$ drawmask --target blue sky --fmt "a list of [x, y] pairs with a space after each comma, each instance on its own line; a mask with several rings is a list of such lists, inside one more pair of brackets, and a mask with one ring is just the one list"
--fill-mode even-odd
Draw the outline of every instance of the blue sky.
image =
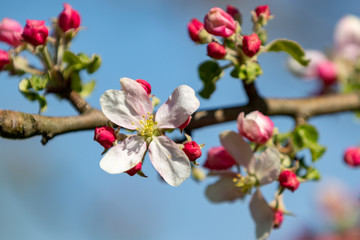
[[[147, 158], [144, 169], [149, 178], [131, 177], [125, 174], [111, 175], [101, 170], [98, 164], [101, 158], [102, 147], [93, 141], [93, 131], [60, 135], [43, 147], [40, 143], [40, 136], [25, 140], [14, 140], [0, 139], [1, 158], [0, 163], [0, 239], [122, 239], [130, 240], [143, 239], [155, 240], [206, 239], [253, 239], [255, 230], [248, 209], [248, 200], [214, 205], [205, 198], [204, 190], [213, 180], [197, 183], [189, 179], [176, 189], [161, 182]], [[227, 3], [238, 7], [243, 14], [245, 32], [250, 33], [250, 11], [258, 5], [268, 4], [275, 17], [268, 25], [269, 40], [277, 38], [289, 38], [297, 41], [305, 48], [324, 50], [332, 45], [333, 27], [340, 18], [346, 14], [360, 15], [360, 3], [356, 0], [339, 2], [335, 0], [303, 1], [274, 0], [270, 1], [191, 1], [187, 0], [121, 1], [108, 0], [86, 1], [67, 1], [80, 12], [84, 29], [73, 43], [72, 48], [73, 52], [97, 53], [102, 57], [103, 65], [93, 76], [82, 76], [87, 80], [95, 78], [97, 82], [96, 89], [88, 100], [92, 106], [99, 108], [99, 98], [105, 90], [120, 88], [119, 79], [125, 77], [144, 79], [151, 83], [154, 92], [164, 103], [175, 87], [185, 83], [199, 92], [202, 86], [197, 74], [197, 65], [208, 59], [205, 46], [195, 45], [188, 36], [186, 26], [192, 17], [202, 19], [209, 9], [215, 6], [225, 8]], [[328, 116], [318, 117], [310, 120], [320, 131], [320, 143], [328, 147], [328, 151], [316, 165], [320, 170], [324, 179], [341, 179], [355, 194], [359, 194], [359, 171], [348, 168], [342, 161], [343, 151], [346, 147], [360, 143], [360, 124], [350, 112]], [[316, 87], [316, 82], [304, 82], [292, 76], [286, 69], [285, 64], [287, 56], [283, 54], [271, 53], [258, 58], [265, 74], [256, 81], [262, 95], [270, 97], [301, 97], [310, 95]], [[286, 217], [282, 228], [273, 232], [271, 239], [287, 239], [302, 226], [309, 224], [316, 226], [321, 225], [314, 215], [315, 208], [314, 199], [319, 183], [305, 183], [295, 193], [285, 192], [285, 202], [289, 210], [295, 213], [297, 217]], [[62, 12], [62, 1], [21, 0], [3, 2], [0, 11], [0, 18], [8, 17], [18, 20], [23, 26], [26, 19], [48, 20]], [[211, 100], [200, 99], [202, 109], [246, 103], [245, 95], [238, 80], [232, 79], [227, 71]], [[0, 72], [0, 80], [2, 84], [0, 109], [8, 109], [33, 113], [38, 111], [37, 104], [26, 101], [17, 90], [19, 79]], [[236, 122], [230, 122], [193, 131], [198, 143], [205, 143], [204, 154], [209, 147], [219, 145], [218, 134], [225, 129], [236, 129]], [[55, 116], [73, 115], [77, 114], [68, 103], [48, 96], [48, 110], [44, 115]], [[280, 131], [289, 131], [294, 125], [292, 119], [284, 117], [271, 117]], [[264, 188], [266, 198], [270, 200], [276, 185]], [[203, 163], [206, 157], [202, 157], [198, 162]], [[0, 45], [4, 49], [7, 45]]]

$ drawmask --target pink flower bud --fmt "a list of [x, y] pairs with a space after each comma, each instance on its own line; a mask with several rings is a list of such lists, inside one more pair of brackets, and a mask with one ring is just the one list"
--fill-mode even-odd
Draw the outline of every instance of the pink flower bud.
[[239, 10], [235, 7], [231, 5], [227, 5], [227, 7], [226, 11], [229, 15], [233, 17], [233, 19], [237, 20], [237, 21], [241, 22], [241, 14]]
[[208, 150], [207, 158], [204, 164], [204, 167], [209, 169], [212, 170], [223, 170], [228, 169], [235, 165], [237, 163], [236, 162], [233, 158], [226, 150], [223, 146], [218, 146], [220, 147], [213, 147]]
[[36, 20], [26, 20], [26, 25], [23, 31], [22, 37], [26, 42], [30, 43], [35, 46], [42, 45], [45, 43], [48, 36], [48, 30], [46, 26], [44, 25], [46, 21]]
[[211, 9], [205, 17], [204, 21], [205, 25], [205, 29], [210, 33], [217, 36], [225, 37], [225, 38], [230, 36], [233, 35], [236, 30], [236, 24], [233, 18], [227, 13], [223, 10], [217, 7], [215, 7]]
[[226, 50], [224, 46], [216, 42], [212, 42], [208, 44], [207, 48], [207, 52], [209, 56], [215, 59], [223, 59], [226, 55]]
[[280, 228], [280, 227], [282, 223], [284, 218], [283, 213], [284, 212], [278, 209], [276, 211], [274, 208], [274, 213], [273, 228]]
[[194, 18], [190, 20], [192, 21], [188, 24], [188, 31], [191, 39], [195, 42], [201, 42], [200, 33], [200, 31], [204, 29], [204, 26], [198, 19]]
[[142, 169], [142, 162], [139, 162], [136, 166], [125, 172], [129, 175], [132, 176], [133, 176], [139, 171]]
[[296, 174], [289, 170], [284, 170], [284, 171], [280, 173], [279, 178], [279, 182], [281, 187], [286, 188], [292, 191], [293, 192], [299, 187], [300, 183], [297, 179], [297, 178]]
[[138, 82], [144, 89], [149, 96], [151, 93], [151, 85], [146, 81], [142, 79], [137, 79], [136, 82]]
[[360, 147], [350, 147], [346, 149], [344, 156], [344, 160], [346, 164], [352, 167], [359, 167], [360, 165]]
[[262, 5], [255, 8], [256, 17], [257, 16], [258, 18], [262, 17], [266, 20], [268, 20], [270, 17], [271, 13], [268, 5]]
[[16, 21], [12, 19], [8, 18], [4, 18], [0, 23], [0, 41], [5, 42], [9, 44], [14, 47], [16, 47], [22, 44], [22, 37], [23, 27]]
[[187, 127], [190, 122], [192, 118], [192, 116], [189, 116], [187, 120], [182, 124], [177, 128], [179, 128], [181, 132]]
[[202, 154], [200, 146], [194, 141], [191, 141], [184, 144], [184, 148], [182, 149], [188, 157], [190, 161], [194, 161], [200, 157], [201, 157]]
[[259, 50], [261, 45], [261, 41], [256, 33], [254, 33], [248, 36], [245, 35], [244, 34], [242, 43], [243, 43], [242, 49], [246, 56], [251, 57], [255, 55]]
[[61, 29], [65, 32], [70, 29], [77, 29], [80, 25], [81, 20], [80, 17], [79, 12], [73, 9], [69, 4], [65, 3], [64, 4], [64, 10], [59, 14], [58, 19], [58, 24]]
[[1, 71], [4, 67], [6, 65], [10, 63], [10, 60], [8, 52], [4, 50], [0, 50], [0, 69]]
[[331, 85], [337, 82], [337, 71], [336, 67], [334, 63], [328, 60], [325, 60], [317, 64], [317, 70], [319, 78], [320, 78], [325, 85]]
[[239, 133], [250, 141], [253, 142], [260, 144], [264, 144], [265, 143], [272, 137], [274, 125], [270, 118], [269, 117], [262, 114], [261, 112], [257, 111], [253, 111], [245, 116], [244, 118], [244, 112], [240, 113], [237, 119], [237, 121]]
[[94, 140], [101, 144], [105, 149], [111, 148], [116, 140], [116, 137], [114, 129], [110, 127], [106, 126], [102, 127], [100, 127], [95, 129]]

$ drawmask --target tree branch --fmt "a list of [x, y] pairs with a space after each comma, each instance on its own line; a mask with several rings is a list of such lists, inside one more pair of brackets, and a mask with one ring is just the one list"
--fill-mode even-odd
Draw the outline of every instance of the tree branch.
[[[280, 115], [293, 117], [296, 120], [305, 120], [311, 117], [321, 115], [349, 111], [360, 110], [360, 93], [353, 93], [349, 94], [339, 94], [297, 99], [262, 99], [264, 104], [246, 104], [248, 105], [206, 110], [201, 110], [195, 113], [191, 122], [186, 129], [188, 131], [215, 124], [236, 120], [238, 114], [242, 111], [246, 113], [256, 110], [258, 110], [269, 116]], [[49, 140], [58, 135], [70, 132], [93, 129], [96, 127], [107, 125], [108, 120], [101, 111], [90, 108], [82, 114], [78, 116], [60, 117], [50, 117], [7, 110], [0, 110], [0, 136], [5, 138], [22, 139], [38, 135], [43, 136], [42, 143], [44, 144]], [[86, 106], [77, 108], [82, 110], [87, 109], [87, 105], [78, 105], [81, 106]]]

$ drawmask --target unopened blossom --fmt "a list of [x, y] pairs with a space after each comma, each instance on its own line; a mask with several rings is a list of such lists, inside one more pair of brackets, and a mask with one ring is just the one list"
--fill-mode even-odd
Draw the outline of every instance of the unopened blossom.
[[305, 66], [300, 65], [297, 61], [292, 58], [289, 58], [288, 63], [288, 67], [291, 72], [300, 77], [307, 79], [316, 79], [318, 76], [318, 71], [317, 67], [319, 63], [323, 62], [328, 60], [324, 53], [321, 52], [317, 50], [308, 49], [310, 50], [305, 50], [305, 58], [310, 60], [309, 65]]
[[10, 63], [9, 53], [8, 52], [4, 50], [0, 50], [0, 70], [2, 70], [5, 66], [6, 65]]
[[119, 79], [123, 90], [108, 90], [100, 97], [100, 105], [105, 116], [111, 121], [117, 125], [130, 130], [136, 130], [136, 134], [130, 136], [109, 150], [105, 155], [100, 162], [100, 167], [105, 171], [112, 174], [116, 174], [128, 171], [142, 161], [147, 150], [149, 150], [149, 154], [150, 160], [154, 167], [166, 182], [173, 186], [177, 186], [190, 176], [191, 170], [189, 159], [179, 146], [164, 134], [165, 130], [178, 128], [183, 123], [187, 120], [190, 115], [196, 111], [199, 106], [199, 102], [195, 95], [194, 90], [188, 86], [184, 85], [177, 87], [166, 102], [153, 115], [153, 106], [150, 97], [142, 86], [134, 80], [127, 78]]
[[27, 42], [32, 44], [34, 46], [42, 45], [45, 43], [48, 36], [48, 30], [46, 26], [45, 25], [45, 21], [37, 20], [26, 20], [26, 25], [24, 28], [22, 35], [23, 39]]
[[344, 160], [347, 165], [353, 167], [359, 167], [360, 165], [360, 147], [350, 147], [346, 149], [344, 156]]
[[216, 7], [215, 7], [211, 9], [210, 10], [205, 17], [204, 22], [205, 29], [210, 33], [214, 35], [226, 38], [234, 34], [236, 30], [236, 24], [232, 16], [220, 8]]
[[192, 118], [190, 115], [187, 120], [182, 124], [177, 128], [179, 128], [182, 133], [183, 131], [189, 124]]
[[142, 169], [142, 162], [139, 162], [137, 165], [125, 172], [129, 175], [132, 176], [133, 176]]
[[203, 23], [201, 23], [198, 19], [194, 18], [193, 17], [187, 27], [188, 28], [188, 32], [190, 37], [193, 41], [198, 43], [202, 41], [201, 34], [200, 36], [201, 31], [205, 31]]
[[226, 55], [226, 48], [222, 45], [216, 42], [212, 42], [208, 44], [207, 48], [207, 52], [208, 56], [209, 56], [215, 59], [223, 59]]
[[70, 4], [64, 3], [64, 10], [59, 14], [58, 19], [58, 24], [61, 29], [65, 32], [70, 29], [77, 29], [80, 25], [81, 20], [79, 12], [73, 9]]
[[347, 15], [342, 18], [339, 21], [336, 25], [334, 33], [334, 42], [335, 52], [336, 56], [340, 56], [340, 57], [354, 61], [360, 56], [360, 18], [354, 15]]
[[262, 17], [263, 18], [266, 20], [268, 20], [270, 18], [271, 14], [270, 10], [268, 5], [260, 5], [262, 6], [257, 6], [255, 9], [255, 13], [258, 18]]
[[145, 80], [141, 79], [137, 79], [136, 82], [138, 82], [144, 89], [149, 96], [151, 93], [151, 85]]
[[238, 23], [241, 23], [241, 14], [239, 10], [235, 7], [231, 5], [227, 5], [227, 7], [226, 12], [236, 20], [240, 22]]
[[204, 164], [204, 167], [211, 170], [223, 170], [228, 169], [235, 165], [236, 165], [236, 161], [234, 159], [226, 150], [223, 146], [218, 146], [220, 147], [213, 147], [209, 149], [207, 154], [207, 158]]
[[22, 37], [23, 27], [16, 21], [12, 19], [8, 18], [4, 18], [0, 23], [0, 41], [5, 42], [14, 47], [16, 47], [22, 44]]
[[326, 60], [325, 61], [319, 62], [317, 66], [318, 76], [320, 79], [324, 84], [325, 85], [331, 85], [337, 82], [337, 74], [338, 76], [336, 65], [332, 61]]
[[274, 223], [273, 227], [276, 228], [280, 228], [281, 225], [283, 221], [284, 217], [283, 211], [279, 209], [275, 210], [274, 208], [274, 218], [273, 225]]
[[293, 172], [289, 170], [285, 170], [281, 172], [279, 176], [279, 183], [281, 187], [286, 188], [292, 191], [293, 192], [299, 187], [300, 183], [297, 179], [297, 175]]
[[194, 161], [200, 157], [201, 157], [202, 153], [201, 148], [195, 141], [189, 141], [184, 144], [184, 148], [182, 149], [186, 155], [187, 155], [190, 161]]
[[254, 33], [250, 35], [245, 35], [244, 34], [242, 44], [243, 42], [242, 49], [244, 53], [244, 54], [250, 57], [254, 56], [260, 49], [261, 43], [261, 41], [256, 33]]
[[274, 125], [270, 118], [269, 117], [262, 114], [261, 112], [257, 111], [253, 111], [245, 116], [244, 112], [240, 113], [237, 119], [237, 121], [239, 133], [250, 141], [259, 144], [263, 144], [265, 143], [272, 137]]
[[94, 136], [94, 140], [98, 142], [100, 144], [106, 149], [111, 148], [116, 140], [116, 135], [114, 129], [110, 127], [106, 126], [102, 127], [98, 127], [95, 129]]

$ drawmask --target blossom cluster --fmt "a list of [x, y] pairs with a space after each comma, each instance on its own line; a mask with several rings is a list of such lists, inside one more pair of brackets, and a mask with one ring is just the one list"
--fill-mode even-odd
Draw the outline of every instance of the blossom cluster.
[[106, 126], [95, 129], [94, 139], [98, 142], [106, 149], [106, 153], [100, 162], [100, 167], [105, 171], [112, 174], [117, 174], [125, 172], [132, 176], [138, 173], [143, 176], [142, 167], [146, 152], [149, 151], [149, 156], [151, 163], [164, 180], [171, 186], [178, 186], [191, 175], [191, 164], [202, 155], [200, 146], [188, 136], [188, 140], [181, 144], [177, 144], [164, 134], [169, 130], [178, 128], [183, 129], [188, 125], [192, 115], [198, 108], [200, 103], [196, 97], [193, 89], [186, 85], [182, 85], [176, 88], [167, 101], [154, 113], [154, 108], [151, 98], [151, 85], [146, 81], [141, 79], [135, 80], [127, 78], [121, 78], [120, 82], [123, 90], [108, 90], [100, 97], [100, 105], [105, 116], [114, 124], [122, 128], [137, 132], [132, 135], [119, 134], [111, 127]]

